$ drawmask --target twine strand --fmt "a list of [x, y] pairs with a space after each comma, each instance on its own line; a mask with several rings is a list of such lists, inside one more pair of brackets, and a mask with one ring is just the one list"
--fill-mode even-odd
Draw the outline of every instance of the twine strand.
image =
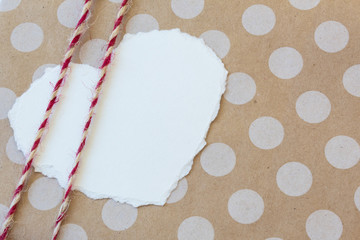
[[86, 30], [86, 20], [89, 13], [92, 2], [91, 0], [85, 0], [83, 8], [81, 14], [81, 16], [74, 30], [68, 47], [63, 60], [58, 80], [55, 85], [53, 89], [52, 94], [45, 113], [41, 124], [39, 127], [29, 155], [26, 160], [21, 176], [14, 192], [10, 206], [7, 214], [1, 228], [0, 236], [0, 240], [5, 240], [7, 237], [11, 226], [12, 226], [15, 213], [19, 202], [21, 198], [23, 189], [25, 184], [27, 180], [31, 174], [31, 167], [37, 151], [45, 129], [48, 124], [50, 116], [55, 105], [59, 99], [59, 93], [65, 81], [65, 76], [72, 58], [75, 47], [79, 41], [81, 36]]
[[92, 98], [86, 122], [84, 126], [81, 142], [76, 153], [74, 166], [70, 173], [68, 178], [67, 187], [56, 219], [52, 237], [52, 240], [56, 240], [60, 229], [61, 224], [65, 216], [70, 204], [70, 198], [69, 196], [72, 189], [75, 177], [80, 161], [81, 155], [87, 140], [89, 127], [90, 127], [93, 117], [95, 108], [97, 104], [102, 87], [105, 80], [107, 69], [111, 61], [112, 53], [115, 43], [120, 31], [120, 25], [128, 7], [127, 2], [129, 0], [123, 0], [123, 1], [117, 14], [112, 33], [111, 33], [107, 44], [107, 48], [101, 68], [101, 73], [100, 78], [96, 85], [94, 94]]

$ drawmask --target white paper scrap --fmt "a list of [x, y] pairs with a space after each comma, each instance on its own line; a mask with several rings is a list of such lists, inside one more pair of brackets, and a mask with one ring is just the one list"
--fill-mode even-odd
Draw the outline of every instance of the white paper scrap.
[[[189, 173], [195, 156], [206, 145], [205, 138], [210, 125], [218, 113], [221, 97], [225, 89], [227, 73], [222, 62], [202, 40], [181, 32], [177, 29], [125, 35], [115, 52], [96, 111], [76, 179], [75, 188], [94, 199], [109, 198], [136, 206], [151, 204], [163, 205], [179, 180]], [[84, 64], [73, 64], [61, 94], [61, 98], [51, 119], [48, 131], [43, 140], [34, 163], [36, 171], [57, 179], [62, 187], [66, 186], [68, 175], [73, 166], [75, 153], [81, 139], [82, 131], [85, 122], [94, 88], [99, 76], [99, 70]], [[30, 89], [17, 99], [9, 114], [9, 118], [18, 147], [24, 154], [28, 154], [45, 110], [54, 84], [57, 80], [60, 67], [46, 69], [45, 74], [39, 79], [32, 83]]]

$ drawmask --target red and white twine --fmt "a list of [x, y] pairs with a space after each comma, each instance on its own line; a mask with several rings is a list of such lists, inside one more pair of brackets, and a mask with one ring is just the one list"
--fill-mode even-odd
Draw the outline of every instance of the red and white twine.
[[74, 166], [69, 175], [68, 180], [67, 186], [58, 214], [55, 224], [52, 239], [56, 240], [60, 229], [61, 224], [64, 218], [68, 208], [70, 204], [70, 200], [69, 196], [73, 186], [75, 175], [79, 166], [81, 155], [85, 146], [88, 135], [88, 131], [91, 124], [94, 113], [95, 108], [98, 102], [100, 93], [106, 76], [107, 69], [111, 61], [112, 53], [115, 43], [120, 31], [120, 25], [125, 14], [128, 6], [127, 4], [128, 0], [123, 0], [123, 1], [117, 14], [116, 20], [114, 24], [113, 30], [110, 36], [107, 44], [107, 48], [101, 68], [100, 66], [101, 72], [100, 78], [97, 83], [88, 113], [87, 120], [84, 127], [81, 142], [76, 153]]
[[0, 240], [6, 239], [10, 228], [12, 225], [15, 212], [16, 212], [17, 206], [21, 198], [23, 189], [26, 182], [31, 173], [31, 169], [33, 161], [36, 155], [39, 145], [44, 134], [44, 131], [48, 124], [50, 116], [53, 110], [54, 106], [59, 100], [59, 93], [65, 81], [66, 73], [69, 67], [73, 54], [75, 47], [79, 41], [81, 36], [86, 30], [86, 20], [89, 14], [90, 8], [93, 0], [85, 0], [83, 8], [81, 14], [81, 16], [73, 32], [70, 43], [64, 57], [62, 64], [61, 69], [58, 80], [55, 85], [49, 102], [41, 124], [39, 127], [29, 155], [26, 160], [26, 162], [20, 178], [13, 195], [12, 201], [9, 208], [8, 212], [2, 225], [0, 235]]

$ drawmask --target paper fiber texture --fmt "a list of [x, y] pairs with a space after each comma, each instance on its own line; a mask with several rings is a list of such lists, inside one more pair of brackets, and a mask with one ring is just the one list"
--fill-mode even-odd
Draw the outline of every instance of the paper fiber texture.
[[[163, 207], [147, 206], [136, 208], [106, 200], [92, 200], [78, 191], [74, 192], [63, 230], [64, 236], [71, 234], [79, 239], [182, 239], [227, 239], [248, 239], [263, 240], [268, 238], [293, 239], [358, 239], [360, 235], [358, 224], [360, 220], [360, 189], [358, 154], [360, 139], [360, 109], [358, 81], [360, 46], [359, 0], [310, 1], [282, 0], [223, 1], [205, 0], [188, 1], [164, 0], [155, 1], [135, 0], [125, 18], [123, 32], [131, 32], [178, 28], [182, 31], [204, 39], [222, 59], [229, 73], [226, 90], [221, 102], [218, 116], [211, 125], [206, 139], [207, 145], [195, 158], [192, 169]], [[78, 11], [77, 1], [23, 1], [5, 1], [20, 4], [13, 9], [0, 12], [1, 39], [0, 50], [0, 88], [0, 99], [0, 193], [1, 213], [10, 203], [11, 196], [21, 172], [21, 155], [14, 151], [13, 132], [3, 111], [10, 108], [15, 99], [29, 88], [34, 75], [42, 75], [39, 67], [45, 64], [59, 64], [67, 46], [71, 31], [72, 21], [63, 21], [64, 12], [73, 17], [68, 8]], [[18, 210], [14, 227], [9, 239], [49, 239], [63, 191], [56, 182], [35, 173], [31, 178]], [[104, 51], [103, 47], [111, 31], [119, 3], [104, 0], [94, 2], [88, 33], [84, 36], [74, 59], [75, 63], [84, 63], [97, 67]], [[20, 29], [31, 29], [30, 33], [25, 34], [26, 42], [19, 40], [19, 31], [12, 32], [22, 23], [33, 23]]]

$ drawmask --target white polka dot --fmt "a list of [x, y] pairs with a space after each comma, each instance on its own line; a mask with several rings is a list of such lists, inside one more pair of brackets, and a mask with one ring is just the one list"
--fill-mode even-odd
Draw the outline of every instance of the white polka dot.
[[120, 231], [125, 230], [131, 227], [135, 222], [137, 218], [138, 213], [137, 208], [135, 208], [130, 205], [117, 202], [116, 202], [112, 200], [108, 200], [103, 207], [102, 212], [102, 218], [105, 225], [112, 230], [116, 231]]
[[256, 90], [256, 85], [253, 79], [248, 75], [244, 73], [238, 72], [234, 73], [232, 73], [228, 78], [227, 84], [227, 88], [224, 96], [226, 100], [233, 104], [239, 105], [244, 104], [248, 102], [255, 96]]
[[25, 162], [25, 158], [23, 154], [20, 150], [17, 149], [17, 147], [16, 143], [14, 139], [14, 136], [11, 136], [8, 141], [6, 147], [6, 153], [9, 159], [13, 162], [17, 164], [24, 164]]
[[44, 35], [42, 30], [37, 24], [28, 22], [27, 23], [23, 23], [16, 26], [12, 32], [10, 39], [11, 41], [12, 46], [19, 51], [24, 52], [30, 52], [35, 50], [40, 47], [41, 43], [42, 45]]
[[214, 229], [211, 223], [206, 219], [202, 217], [197, 216], [193, 216], [184, 220], [180, 225], [178, 229], [178, 240], [210, 240], [214, 239]]
[[38, 79], [42, 77], [45, 72], [45, 71], [47, 68], [51, 68], [57, 66], [56, 64], [46, 64], [39, 66], [35, 71], [32, 77], [32, 80], [33, 82]]
[[0, 223], [1, 225], [4, 221], [6, 217], [7, 213], [9, 209], [9, 208], [2, 204], [0, 204]]
[[188, 184], [186, 178], [182, 178], [178, 183], [177, 187], [173, 191], [167, 200], [167, 203], [175, 203], [179, 201], [184, 197], [186, 193], [188, 188]]
[[82, 63], [98, 68], [100, 67], [103, 61], [106, 50], [107, 43], [105, 40], [101, 39], [92, 39], [83, 44], [80, 50], [79, 56]]
[[86, 240], [88, 239], [87, 235], [85, 231], [81, 226], [74, 224], [67, 224], [62, 226], [60, 232], [59, 236], [59, 240]]
[[311, 187], [312, 183], [312, 176], [311, 172], [308, 167], [301, 163], [297, 162], [289, 162], [285, 164], [278, 170], [276, 178], [277, 184], [282, 192], [289, 196], [300, 196], [308, 192]]
[[340, 239], [343, 229], [342, 221], [336, 214], [328, 210], [319, 210], [312, 213], [308, 218], [306, 222], [306, 231], [311, 240], [335, 240]]
[[242, 16], [242, 24], [246, 31], [250, 33], [250, 34], [257, 35], [257, 36], [264, 35], [268, 33], [274, 28], [276, 21], [276, 17], [273, 11], [270, 7], [264, 5], [258, 4], [251, 6], [245, 10]]
[[300, 95], [296, 102], [296, 111], [299, 117], [306, 122], [311, 123], [319, 123], [325, 120], [329, 115], [331, 111], [331, 104], [328, 98], [323, 93], [316, 91], [308, 91]]
[[359, 162], [360, 158], [360, 147], [358, 143], [352, 138], [347, 136], [340, 135], [332, 138], [327, 142], [325, 149], [325, 155], [328, 162], [334, 167], [340, 169], [348, 169], [354, 166]]
[[343, 85], [347, 92], [354, 96], [359, 97], [360, 97], [360, 64], [359, 64], [351, 67], [346, 70], [343, 76]]
[[42, 177], [33, 182], [29, 189], [28, 194], [28, 198], [30, 202], [33, 207], [39, 210], [47, 210], [51, 209], [55, 207], [61, 202], [63, 195], [63, 189], [60, 187], [55, 179], [51, 179], [46, 177]]
[[134, 34], [138, 32], [148, 32], [152, 30], [157, 30], [159, 29], [159, 25], [156, 19], [152, 16], [148, 14], [138, 14], [129, 19], [129, 20], [126, 25], [126, 32]]
[[250, 224], [255, 222], [260, 219], [264, 211], [264, 202], [261, 196], [256, 192], [252, 190], [248, 189], [244, 189], [236, 192], [231, 196], [228, 202], [228, 211], [231, 217], [236, 221], [242, 224]]
[[200, 36], [210, 48], [212, 48], [215, 53], [216, 53], [218, 57], [223, 58], [227, 55], [230, 49], [230, 41], [226, 34], [220, 31], [216, 30], [210, 30], [201, 34]]
[[289, 0], [290, 4], [294, 7], [300, 10], [307, 10], [311, 9], [315, 7], [319, 4], [320, 0]]
[[59, 22], [64, 26], [70, 28], [75, 28], [80, 18], [80, 17], [84, 3], [84, 1], [82, 0], [64, 0], [60, 5], [57, 10], [57, 17]]
[[360, 188], [359, 186], [355, 192], [354, 197], [354, 199], [355, 205], [360, 212]]
[[298, 75], [301, 71], [303, 67], [303, 60], [301, 55], [296, 49], [289, 47], [281, 47], [283, 48], [276, 49], [271, 55], [269, 59], [269, 67], [272, 73], [277, 77], [281, 79], [289, 79], [293, 78]]
[[7, 118], [8, 111], [11, 109], [16, 99], [16, 97], [15, 93], [11, 90], [7, 88], [1, 88], [0, 86], [0, 120], [3, 119]]
[[334, 53], [340, 51], [345, 48], [349, 40], [349, 33], [345, 26], [338, 22], [334, 21], [328, 21], [321, 23], [317, 28], [314, 35], [315, 41], [319, 48], [326, 52], [330, 53]]
[[236, 156], [232, 148], [227, 145], [223, 143], [214, 143], [207, 146], [201, 154], [200, 160], [202, 168], [209, 174], [213, 176], [219, 177], [220, 176], [224, 176], [231, 172], [235, 166], [236, 162]]
[[284, 137], [284, 130], [282, 125], [277, 119], [270, 117], [260, 117], [251, 123], [249, 130], [249, 136], [252, 143], [257, 147], [261, 149], [272, 149], [280, 145]]
[[5, 12], [10, 11], [17, 8], [21, 2], [21, 0], [1, 0], [0, 3], [0, 12]]
[[204, 7], [204, 0], [171, 0], [171, 7], [173, 12], [179, 17], [185, 19], [191, 19], [199, 15], [202, 11]]

